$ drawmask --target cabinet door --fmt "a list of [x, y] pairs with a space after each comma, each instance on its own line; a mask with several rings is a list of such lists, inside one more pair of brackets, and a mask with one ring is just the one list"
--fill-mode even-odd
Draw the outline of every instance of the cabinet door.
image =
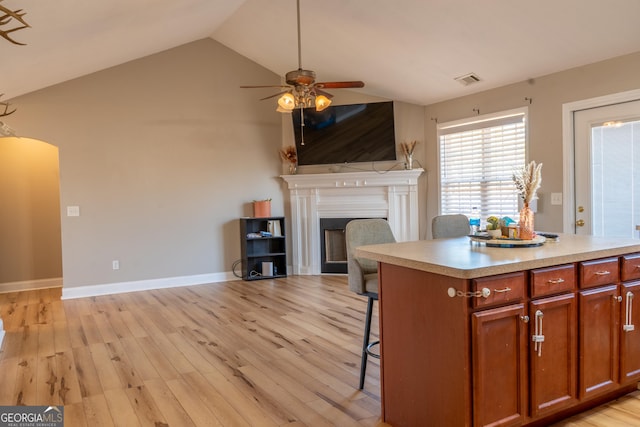
[[621, 303], [621, 313], [620, 366], [620, 382], [627, 383], [640, 380], [640, 281], [633, 282], [622, 284], [621, 289], [622, 302]]
[[618, 285], [613, 285], [579, 292], [579, 395], [581, 399], [588, 398], [594, 395], [613, 390], [618, 386], [619, 354], [618, 341], [619, 306], [618, 298]]
[[529, 308], [529, 333], [530, 387], [531, 416], [535, 418], [543, 416], [572, 405], [577, 401], [577, 305], [574, 293], [546, 298], [531, 302]]
[[523, 318], [525, 314], [524, 304], [514, 304], [509, 306], [480, 311], [472, 314], [472, 325], [473, 403], [474, 426], [499, 425], [504, 426], [521, 424], [526, 415], [527, 389], [527, 326]]

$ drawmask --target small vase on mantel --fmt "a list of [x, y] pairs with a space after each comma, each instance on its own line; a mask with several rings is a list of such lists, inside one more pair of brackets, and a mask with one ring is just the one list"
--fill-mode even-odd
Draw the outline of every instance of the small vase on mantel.
[[406, 154], [405, 159], [406, 157], [405, 168], [407, 170], [412, 170], [413, 166], [413, 155], [411, 154]]
[[519, 231], [518, 238], [525, 240], [529, 240], [533, 239], [535, 234], [534, 229], [534, 212], [530, 208], [528, 203], [524, 203], [524, 205], [520, 212], [519, 224]]
[[290, 163], [289, 166], [289, 174], [293, 175], [296, 174], [297, 174], [297, 163]]

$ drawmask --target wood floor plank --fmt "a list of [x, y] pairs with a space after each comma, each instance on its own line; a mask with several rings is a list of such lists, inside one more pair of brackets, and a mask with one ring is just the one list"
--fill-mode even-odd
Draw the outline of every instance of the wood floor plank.
[[171, 391], [166, 382], [159, 380], [150, 380], [145, 381], [145, 385], [158, 407], [170, 426], [185, 426], [183, 427], [195, 426], [195, 424]]
[[[0, 313], [7, 333], [0, 352], [0, 405], [65, 405], [66, 425], [81, 426], [137, 425], [159, 427], [177, 426], [272, 427], [331, 426], [390, 427], [380, 421], [379, 360], [369, 360], [364, 390], [357, 390], [366, 300], [348, 290], [345, 275], [297, 276], [280, 279], [247, 282], [237, 281], [61, 301], [61, 288], [0, 294]], [[555, 426], [597, 427], [640, 424], [640, 395], [639, 391], [561, 422]], [[377, 303], [372, 322], [372, 339], [378, 335]]]
[[66, 425], [76, 427], [92, 427], [94, 425], [88, 426], [84, 409], [84, 406], [82, 402], [78, 402], [80, 403], [66, 404], [64, 407], [64, 420]]
[[192, 390], [213, 413], [223, 426], [247, 427], [251, 427], [249, 423], [243, 417], [225, 398], [216, 387], [210, 383], [198, 372], [184, 374], [182, 377]]
[[102, 393], [98, 395], [90, 396], [83, 398], [83, 404], [87, 425], [93, 427], [112, 427], [115, 425], [106, 399]]
[[139, 386], [126, 389], [125, 392], [134, 410], [140, 424], [141, 425], [147, 427], [155, 427], [168, 426], [168, 424], [157, 405], [145, 386]]
[[60, 402], [65, 405], [72, 404], [78, 404], [82, 403], [82, 395], [76, 370], [77, 366], [74, 359], [72, 350], [70, 348], [64, 351], [57, 351], [55, 356], [57, 365], [57, 373], [59, 382], [57, 391]]
[[115, 426], [120, 427], [135, 427], [141, 425], [134, 408], [124, 390], [115, 389], [113, 390], [105, 390], [104, 396], [106, 401]]

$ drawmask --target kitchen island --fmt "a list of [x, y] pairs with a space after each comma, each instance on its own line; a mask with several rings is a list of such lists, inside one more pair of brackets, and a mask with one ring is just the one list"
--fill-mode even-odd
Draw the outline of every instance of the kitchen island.
[[364, 246], [357, 249], [355, 255], [379, 261], [382, 418], [392, 426], [428, 426], [545, 425], [635, 390], [640, 376], [640, 305], [640, 261], [640, 241], [632, 239], [613, 239], [561, 234], [558, 242], [548, 242], [541, 246], [516, 248], [487, 247], [481, 243], [471, 243], [468, 237]]

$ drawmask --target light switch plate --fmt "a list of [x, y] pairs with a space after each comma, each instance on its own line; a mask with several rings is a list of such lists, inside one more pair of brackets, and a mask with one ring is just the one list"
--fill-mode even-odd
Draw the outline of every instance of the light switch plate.
[[551, 193], [551, 205], [562, 205], [562, 193]]
[[75, 217], [80, 216], [80, 210], [79, 206], [67, 206], [67, 216], [70, 217]]

